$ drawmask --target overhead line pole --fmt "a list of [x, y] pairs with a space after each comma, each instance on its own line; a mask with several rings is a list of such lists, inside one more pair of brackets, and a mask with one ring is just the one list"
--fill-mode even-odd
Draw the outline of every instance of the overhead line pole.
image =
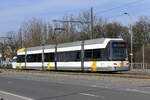
[[66, 23], [77, 23], [86, 24], [90, 24], [90, 38], [93, 39], [94, 31], [93, 33], [94, 29], [94, 19], [93, 8], [91, 8], [90, 11], [90, 21], [87, 21], [83, 22], [85, 21], [72, 20], [66, 21], [68, 20], [53, 20], [53, 22], [57, 22]]
[[21, 44], [21, 48], [23, 48], [23, 39], [22, 32], [20, 32]]
[[87, 21], [85, 22], [81, 21], [77, 21], [69, 20], [71, 21], [61, 20], [53, 20], [53, 22], [57, 22], [66, 23], [70, 23], [68, 22], [73, 23], [80, 23], [82, 24], [87, 23], [85, 24], [91, 23]]
[[94, 32], [93, 34], [94, 26], [94, 18], [93, 14], [94, 16], [93, 12], [93, 8], [91, 8], [91, 22], [90, 20], [91, 24], [91, 39], [93, 39], [93, 38]]

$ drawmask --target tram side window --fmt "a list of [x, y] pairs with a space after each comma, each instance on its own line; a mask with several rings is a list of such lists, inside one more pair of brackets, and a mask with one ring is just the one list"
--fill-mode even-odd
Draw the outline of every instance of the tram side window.
[[30, 54], [32, 55], [27, 55], [27, 62], [41, 62], [42, 60], [42, 54]]
[[55, 54], [53, 53], [45, 53], [44, 56], [45, 60], [43, 61], [48, 62], [54, 62], [56, 60], [54, 60], [55, 58]]
[[57, 55], [57, 61], [63, 62], [76, 61], [80, 61], [81, 55], [81, 51], [67, 51], [65, 52], [58, 52]]
[[94, 49], [93, 52], [93, 59], [98, 60], [100, 60], [102, 58], [101, 55], [101, 50], [99, 49]]
[[103, 48], [105, 49], [101, 49], [101, 53], [102, 61], [108, 61], [112, 58], [110, 58], [110, 53], [109, 48]]
[[92, 52], [94, 51], [90, 50], [85, 50], [84, 55], [85, 61], [89, 61], [92, 60]]
[[76, 51], [76, 56], [75, 61], [80, 61], [81, 59], [81, 51]]
[[92, 49], [88, 50], [85, 50], [85, 61], [94, 61], [95, 59], [95, 61], [103, 59], [102, 58], [101, 53], [101, 49]]
[[25, 62], [25, 55], [19, 55], [17, 58], [17, 62]]

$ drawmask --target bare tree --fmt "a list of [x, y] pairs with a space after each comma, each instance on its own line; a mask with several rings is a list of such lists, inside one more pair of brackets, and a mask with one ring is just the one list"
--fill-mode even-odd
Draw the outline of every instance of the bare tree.
[[43, 41], [47, 41], [45, 40], [44, 40], [46, 36], [46, 30], [47, 32], [46, 24], [42, 21], [44, 20], [36, 19], [32, 19], [24, 23], [23, 24], [20, 28], [19, 33], [21, 33], [21, 36], [19, 37], [23, 37], [22, 39], [24, 46], [25, 47], [29, 47], [42, 45]]
[[135, 24], [133, 27], [134, 39], [134, 44], [136, 44], [140, 45], [150, 43], [150, 19], [146, 17], [141, 17]]

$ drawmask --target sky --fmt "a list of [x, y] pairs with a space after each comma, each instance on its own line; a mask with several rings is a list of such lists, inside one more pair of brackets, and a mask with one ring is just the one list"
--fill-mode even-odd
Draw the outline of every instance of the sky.
[[[125, 25], [134, 23], [139, 17], [144, 16], [150, 16], [150, 0], [0, 0], [0, 36], [4, 36], [8, 31], [17, 31], [22, 23], [30, 19], [35, 18], [43, 19], [50, 22], [54, 19], [61, 19], [63, 16], [68, 15], [77, 15], [80, 13], [87, 11], [92, 7], [94, 8], [94, 14], [98, 17], [100, 17], [108, 19], [108, 21], [117, 21]], [[122, 13], [126, 12], [130, 15], [125, 15]]]

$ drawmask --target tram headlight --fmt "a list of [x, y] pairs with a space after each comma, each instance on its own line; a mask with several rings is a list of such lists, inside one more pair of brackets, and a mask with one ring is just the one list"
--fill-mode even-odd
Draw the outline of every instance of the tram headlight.
[[128, 58], [125, 58], [126, 61], [128, 61]]

